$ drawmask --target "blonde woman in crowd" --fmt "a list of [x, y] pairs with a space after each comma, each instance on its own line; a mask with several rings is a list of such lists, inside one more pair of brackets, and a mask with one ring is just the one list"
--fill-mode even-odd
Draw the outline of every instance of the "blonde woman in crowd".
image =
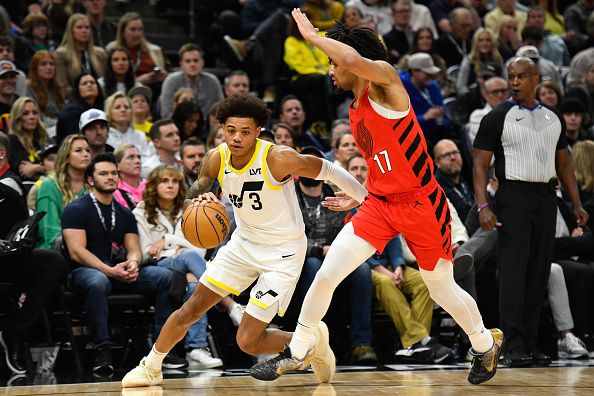
[[456, 82], [456, 91], [458, 96], [466, 94], [469, 90], [469, 86], [476, 82], [481, 70], [488, 62], [500, 65], [500, 70], [504, 70], [503, 60], [497, 48], [495, 35], [488, 29], [481, 27], [475, 31], [472, 39], [472, 43], [470, 53], [463, 58]]
[[582, 203], [594, 198], [594, 141], [588, 140], [575, 142], [572, 148], [571, 156]]

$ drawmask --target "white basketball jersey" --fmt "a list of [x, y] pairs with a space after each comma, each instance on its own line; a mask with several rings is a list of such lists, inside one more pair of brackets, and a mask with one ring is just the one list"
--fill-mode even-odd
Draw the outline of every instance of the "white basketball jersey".
[[226, 143], [221, 144], [218, 148], [221, 156], [221, 166], [219, 172], [218, 179], [224, 194], [232, 202], [237, 227], [236, 232], [244, 238], [252, 242], [279, 245], [288, 240], [293, 240], [303, 237], [305, 228], [302, 215], [297, 199], [293, 177], [283, 182], [276, 181], [269, 172], [267, 168], [267, 155], [272, 143], [258, 139], [253, 156], [244, 168], [240, 170], [234, 169], [230, 162], [231, 153]]

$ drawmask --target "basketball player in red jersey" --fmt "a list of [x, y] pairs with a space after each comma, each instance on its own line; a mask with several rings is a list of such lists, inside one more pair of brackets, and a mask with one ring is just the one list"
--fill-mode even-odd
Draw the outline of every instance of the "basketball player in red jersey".
[[[299, 367], [304, 359], [308, 359], [315, 342], [313, 331], [327, 311], [334, 290], [344, 278], [377, 250], [381, 252], [392, 238], [401, 232], [417, 260], [421, 273], [433, 300], [445, 309], [469, 336], [472, 346], [473, 363], [467, 380], [474, 385], [491, 379], [495, 374], [503, 342], [503, 333], [498, 329], [486, 330], [475, 301], [454, 282], [450, 233], [450, 215], [445, 194], [435, 180], [433, 163], [427, 152], [426, 142], [406, 92], [394, 67], [389, 64], [385, 48], [373, 31], [368, 29], [351, 29], [342, 25], [323, 38], [299, 9], [294, 9], [292, 14], [304, 39], [321, 49], [331, 60], [330, 74], [336, 87], [354, 92], [355, 99], [350, 108], [350, 123], [357, 145], [367, 162], [369, 171], [367, 183], [369, 194], [357, 213], [336, 238], [305, 298], [296, 329], [288, 348], [277, 357], [252, 367], [251, 373], [256, 379], [271, 380], [286, 372]], [[349, 210], [358, 204], [352, 199], [344, 194], [325, 203], [331, 210]]]

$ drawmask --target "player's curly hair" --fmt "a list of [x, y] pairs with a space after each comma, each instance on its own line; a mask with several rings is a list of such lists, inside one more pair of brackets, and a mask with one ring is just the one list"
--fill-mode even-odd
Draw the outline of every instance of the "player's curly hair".
[[240, 93], [238, 94], [233, 94], [218, 104], [216, 112], [216, 117], [221, 124], [224, 124], [229, 117], [248, 118], [253, 118], [258, 127], [267, 126], [270, 116], [270, 110], [268, 109], [263, 101], [254, 95], [247, 93]]
[[381, 60], [389, 62], [389, 60], [386, 48], [379, 38], [377, 33], [371, 29], [363, 27], [353, 29], [340, 22], [338, 22], [335, 27], [327, 32], [326, 36], [333, 39], [348, 45], [355, 49], [361, 56], [371, 60]]

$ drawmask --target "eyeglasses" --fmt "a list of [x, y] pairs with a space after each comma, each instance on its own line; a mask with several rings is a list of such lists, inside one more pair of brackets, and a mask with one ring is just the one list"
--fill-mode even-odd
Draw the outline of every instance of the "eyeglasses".
[[457, 151], [453, 151], [445, 153], [435, 158], [438, 160], [454, 158], [460, 156], [460, 151], [456, 150]]
[[498, 96], [501, 95], [505, 95], [510, 91], [506, 88], [502, 88], [504, 89], [498, 89], [489, 91], [488, 93], [494, 95]]

